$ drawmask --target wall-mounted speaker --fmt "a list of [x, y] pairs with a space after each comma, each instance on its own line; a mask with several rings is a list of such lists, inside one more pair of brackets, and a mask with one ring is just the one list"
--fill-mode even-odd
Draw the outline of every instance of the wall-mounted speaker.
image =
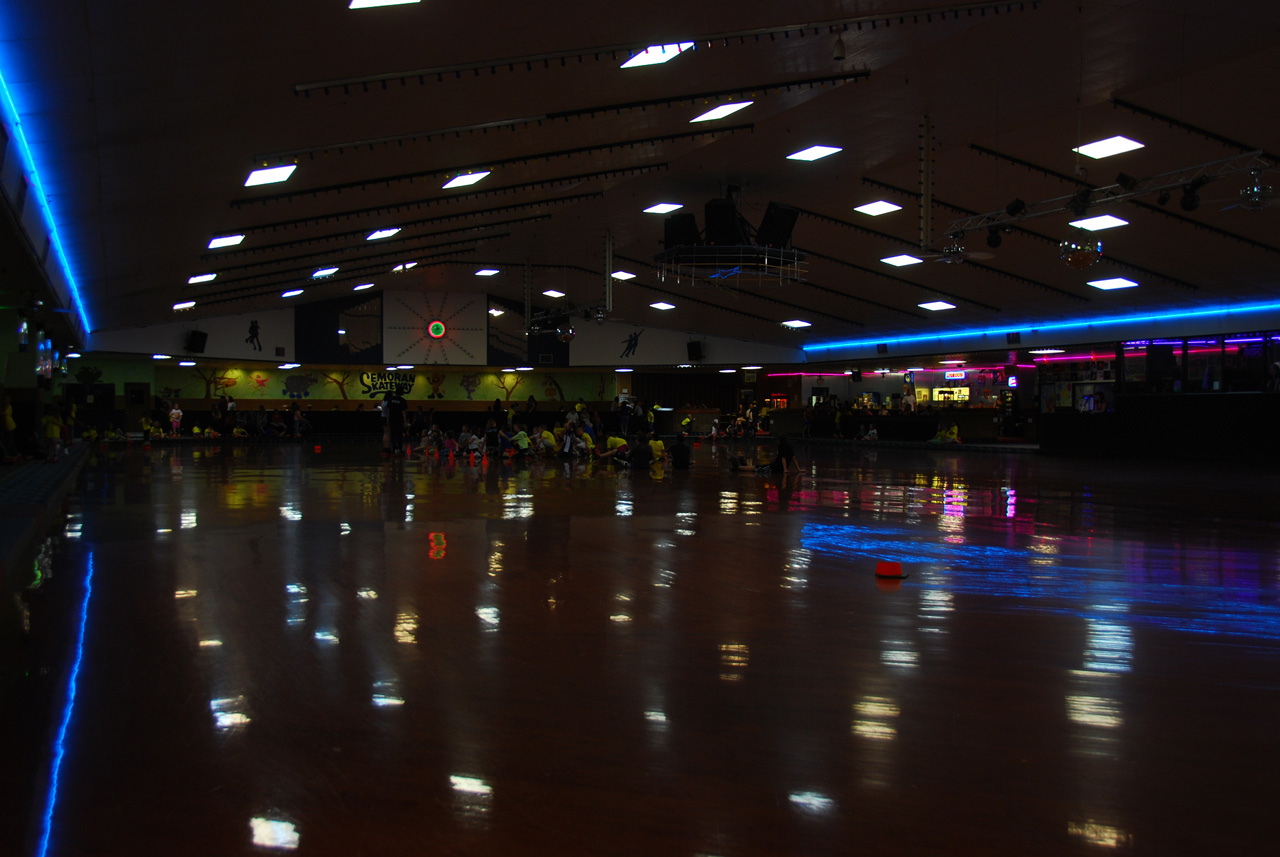
[[701, 243], [701, 237], [696, 223], [695, 216], [691, 213], [672, 214], [664, 219], [664, 248], [669, 249], [682, 246], [693, 246]]
[[1006, 334], [1006, 344], [1020, 344], [1021, 342], [1020, 332], [1011, 332]]
[[703, 342], [695, 340], [687, 342], [687, 356], [690, 361], [700, 361], [704, 359]]
[[782, 249], [789, 248], [791, 243], [791, 236], [799, 214], [797, 209], [774, 202], [770, 202], [757, 232], [756, 244], [760, 246]]
[[208, 336], [207, 332], [196, 330], [190, 330], [186, 332], [184, 347], [187, 352], [197, 354], [203, 354], [206, 348]]
[[878, 354], [887, 354], [889, 349], [887, 344], [877, 344], [876, 348]]

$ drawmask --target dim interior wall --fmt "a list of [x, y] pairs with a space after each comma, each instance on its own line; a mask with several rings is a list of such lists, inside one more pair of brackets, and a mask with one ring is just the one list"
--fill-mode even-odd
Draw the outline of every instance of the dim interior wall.
[[184, 319], [165, 324], [125, 329], [94, 331], [92, 341], [94, 350], [132, 354], [168, 354], [177, 359], [192, 354], [186, 350], [186, 338], [191, 331], [200, 331], [207, 334], [204, 352], [193, 356], [209, 359], [254, 360], [289, 360], [294, 356], [294, 310], [288, 309], [193, 319]]
[[[576, 336], [570, 344], [570, 365], [577, 366], [629, 367], [693, 365], [791, 364], [804, 362], [805, 357], [799, 346], [791, 348], [709, 336], [668, 329], [614, 322], [599, 325], [589, 321], [578, 321], [576, 325]], [[701, 359], [691, 359], [689, 352], [689, 342], [695, 342], [702, 355]]]
[[488, 299], [484, 293], [399, 291], [386, 291], [383, 295], [383, 356], [388, 364], [435, 365], [486, 365], [488, 358]]

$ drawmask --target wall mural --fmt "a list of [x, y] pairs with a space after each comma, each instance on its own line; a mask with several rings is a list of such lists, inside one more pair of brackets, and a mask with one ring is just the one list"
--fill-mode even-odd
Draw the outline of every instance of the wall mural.
[[[394, 386], [409, 400], [429, 400], [442, 404], [449, 402], [491, 402], [495, 399], [522, 404], [532, 395], [542, 405], [576, 401], [579, 397], [589, 402], [610, 401], [617, 395], [616, 375], [612, 372], [590, 371], [549, 373], [543, 372], [504, 373], [451, 370], [433, 366], [417, 371], [387, 371], [363, 372], [346, 368], [323, 367], [283, 370], [272, 367], [200, 367], [156, 366], [154, 388], [158, 395], [187, 399], [208, 399], [234, 397], [237, 401], [295, 399], [309, 402], [380, 399]], [[103, 383], [122, 381], [114, 376], [112, 362], [101, 365]], [[138, 380], [131, 374], [127, 380]]]

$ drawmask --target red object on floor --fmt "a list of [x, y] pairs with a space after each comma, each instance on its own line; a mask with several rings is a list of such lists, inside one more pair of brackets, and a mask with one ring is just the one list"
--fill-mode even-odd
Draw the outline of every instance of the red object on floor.
[[876, 577], [883, 578], [893, 578], [900, 579], [906, 576], [899, 562], [887, 561], [880, 561], [876, 563], [875, 573]]

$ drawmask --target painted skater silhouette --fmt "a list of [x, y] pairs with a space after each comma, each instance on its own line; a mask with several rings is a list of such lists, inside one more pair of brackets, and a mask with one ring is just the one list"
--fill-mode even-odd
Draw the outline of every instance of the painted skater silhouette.
[[259, 338], [260, 327], [256, 319], [250, 321], [249, 330], [245, 342], [253, 346], [254, 350], [261, 351], [262, 347]]
[[625, 347], [619, 359], [630, 357], [634, 354], [637, 348], [639, 339], [641, 335], [644, 331], [643, 330], [630, 334], [624, 341]]

